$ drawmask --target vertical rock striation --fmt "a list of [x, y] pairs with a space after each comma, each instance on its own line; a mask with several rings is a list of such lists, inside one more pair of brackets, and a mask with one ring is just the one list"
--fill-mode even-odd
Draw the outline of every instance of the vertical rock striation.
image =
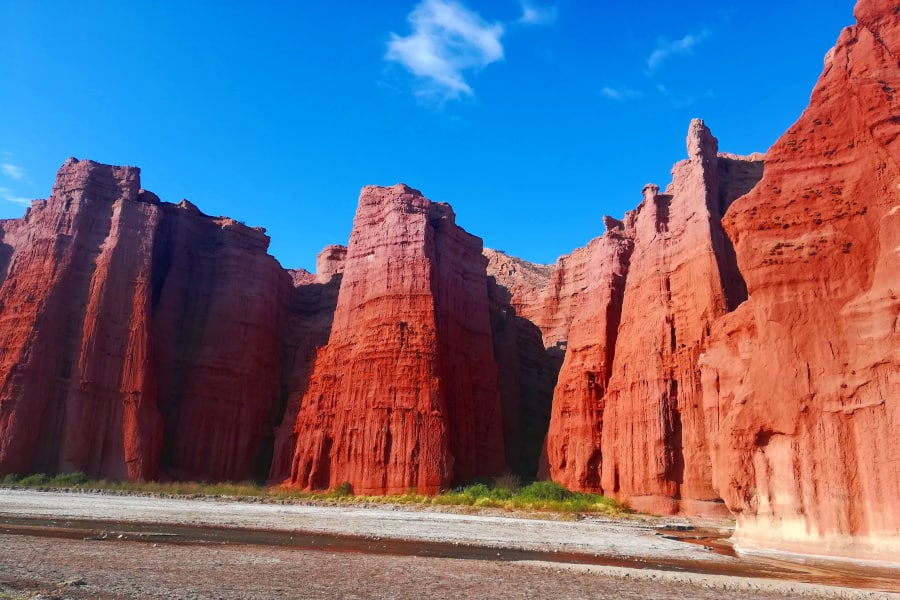
[[687, 140], [689, 159], [674, 165], [672, 183], [663, 195], [655, 185], [645, 186], [643, 203], [622, 222], [606, 217], [607, 234], [559, 261], [545, 295], [543, 306], [554, 305], [565, 317], [550, 326], [551, 335], [565, 336], [566, 355], [554, 394], [553, 411], [547, 441], [548, 475], [573, 488], [602, 492], [629, 501], [635, 508], [659, 513], [724, 511], [713, 483], [701, 404], [697, 361], [705, 345], [711, 323], [743, 300], [746, 292], [734, 262], [732, 249], [720, 226], [721, 211], [758, 180], [762, 172], [762, 156], [744, 157], [717, 154], [717, 142], [700, 119], [691, 123]]
[[711, 445], [714, 483], [737, 518], [738, 547], [767, 547], [874, 558], [900, 555], [900, 446], [895, 442], [900, 426], [900, 178], [900, 114], [898, 61], [900, 54], [900, 18], [893, 2], [862, 0], [856, 6], [857, 25], [843, 30], [834, 49], [826, 56], [824, 69], [803, 115], [769, 151], [765, 176], [758, 186], [731, 207], [725, 220], [749, 294], [748, 301], [715, 323], [701, 363], [705, 420]]
[[140, 190], [139, 170], [70, 159], [62, 166], [49, 200], [35, 202], [22, 220], [4, 222], [0, 316], [0, 473], [83, 471], [95, 477], [146, 479], [169, 476], [196, 479], [247, 479], [269, 470], [264, 459], [279, 395], [278, 385], [282, 350], [280, 336], [291, 279], [266, 252], [268, 237], [227, 218], [209, 218], [185, 201], [177, 206], [160, 202], [154, 194]]
[[455, 217], [449, 205], [427, 201], [419, 192], [401, 184], [390, 188], [366, 187], [362, 191], [348, 249], [329, 343], [319, 351], [308, 388], [303, 398], [296, 425], [297, 441], [289, 483], [309, 489], [329, 488], [346, 481], [361, 493], [397, 493], [413, 488], [431, 494], [458, 481], [501, 472], [505, 469], [501, 409], [492, 344], [487, 278], [480, 240], [455, 225]]

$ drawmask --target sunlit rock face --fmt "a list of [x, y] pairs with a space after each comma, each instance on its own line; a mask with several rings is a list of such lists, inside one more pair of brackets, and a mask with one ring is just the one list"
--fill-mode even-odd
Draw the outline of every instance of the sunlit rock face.
[[295, 430], [298, 439], [288, 484], [310, 489], [331, 488], [346, 481], [360, 493], [406, 493], [410, 488], [432, 494], [457, 482], [501, 473], [506, 469], [501, 406], [494, 355], [487, 279], [481, 241], [457, 226], [450, 205], [428, 201], [419, 192], [401, 184], [393, 187], [366, 187], [362, 191], [346, 256], [338, 300], [328, 344], [319, 351], [307, 391], [302, 399]]
[[552, 290], [574, 307], [568, 329], [567, 350], [554, 397], [551, 425], [547, 440], [547, 474], [570, 487], [604, 493], [625, 500], [637, 509], [660, 513], [725, 513], [725, 509], [713, 484], [701, 399], [698, 360], [707, 344], [711, 323], [743, 300], [746, 292], [734, 262], [733, 252], [720, 224], [721, 212], [740, 194], [749, 190], [762, 175], [762, 156], [742, 157], [717, 154], [717, 142], [700, 119], [691, 123], [687, 139], [688, 159], [675, 165], [672, 184], [661, 194], [657, 185], [645, 185], [642, 203], [622, 221], [606, 218], [607, 233], [558, 262], [553, 280], [568, 283]]
[[826, 59], [824, 69], [803, 115], [769, 151], [763, 181], [729, 209], [723, 224], [734, 245], [750, 299], [714, 324], [707, 350], [700, 361], [705, 419], [713, 466], [713, 482], [738, 520], [738, 547], [771, 547], [874, 558], [900, 555], [900, 446], [896, 442], [900, 428], [900, 148], [896, 139], [900, 133], [900, 15], [893, 2], [862, 0], [856, 6], [857, 25], [844, 30]]

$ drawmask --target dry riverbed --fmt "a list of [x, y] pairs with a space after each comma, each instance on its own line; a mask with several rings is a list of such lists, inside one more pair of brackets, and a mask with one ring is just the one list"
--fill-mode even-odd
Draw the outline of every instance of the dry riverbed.
[[851, 563], [787, 560], [783, 557], [737, 557], [721, 539], [727, 533], [728, 523], [645, 518], [558, 520], [482, 511], [471, 514], [395, 506], [275, 504], [216, 499], [161, 498], [152, 496], [0, 489], [0, 598], [444, 598], [451, 597], [554, 598], [791, 598], [795, 597], [900, 598], [900, 571]]

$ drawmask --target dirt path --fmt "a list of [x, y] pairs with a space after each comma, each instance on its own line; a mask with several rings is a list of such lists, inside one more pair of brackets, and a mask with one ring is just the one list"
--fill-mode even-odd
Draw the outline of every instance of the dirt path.
[[753, 598], [824, 597], [890, 597], [880, 589], [900, 591], [899, 571], [858, 565], [798, 564], [775, 560], [729, 556], [669, 537], [695, 532], [660, 531], [658, 521], [614, 522], [595, 518], [572, 522], [398, 509], [266, 504], [0, 489], [0, 598], [5, 590], [26, 598], [40, 591], [45, 597], [100, 598], [443, 598], [447, 597], [560, 598], [719, 598], [725, 596]]

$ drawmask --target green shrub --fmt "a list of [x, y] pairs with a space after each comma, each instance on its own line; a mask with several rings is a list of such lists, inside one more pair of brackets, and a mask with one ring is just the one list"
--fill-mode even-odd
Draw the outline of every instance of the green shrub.
[[572, 496], [572, 492], [560, 484], [550, 481], [537, 481], [525, 487], [519, 492], [519, 496], [523, 499], [541, 501], [563, 501], [568, 499]]
[[68, 473], [56, 475], [49, 483], [54, 486], [63, 487], [76, 487], [88, 483], [89, 479], [85, 474], [79, 471]]
[[2, 483], [6, 485], [10, 485], [17, 484], [21, 479], [20, 475], [13, 473], [11, 473], [6, 475], [3, 479]]
[[483, 483], [477, 483], [464, 487], [461, 491], [462, 495], [475, 499], [483, 497], [490, 497], [491, 491], [489, 487]]
[[31, 487], [45, 486], [50, 482], [51, 478], [45, 474], [41, 473], [39, 474], [33, 474], [23, 478], [19, 481], [19, 485]]

